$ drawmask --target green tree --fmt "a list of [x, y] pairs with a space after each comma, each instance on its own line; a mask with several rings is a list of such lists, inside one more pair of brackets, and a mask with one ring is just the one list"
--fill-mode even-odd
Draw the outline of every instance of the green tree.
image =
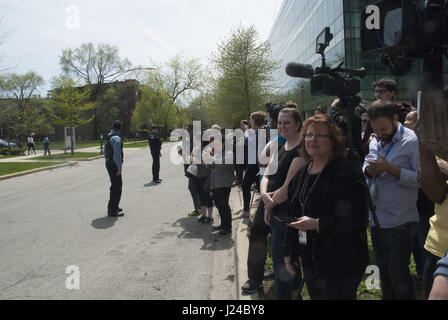
[[247, 119], [250, 113], [263, 107], [267, 101], [268, 97], [272, 90], [272, 73], [278, 67], [278, 63], [271, 58], [271, 51], [269, 42], [261, 42], [257, 31], [253, 25], [247, 28], [240, 25], [236, 29], [232, 30], [231, 36], [218, 45], [218, 51], [212, 55], [212, 62], [217, 75], [214, 82], [213, 98], [212, 109], [215, 117], [222, 120], [226, 125], [233, 126], [237, 126], [241, 119]]
[[152, 125], [164, 125], [166, 129], [172, 128], [176, 125], [178, 120], [177, 115], [177, 106], [172, 101], [168, 93], [162, 88], [155, 88], [143, 86], [140, 100], [137, 104], [131, 120], [131, 131], [135, 132], [144, 131], [148, 132]]
[[95, 122], [95, 133], [98, 137], [100, 132], [104, 132], [107, 128], [105, 103], [103, 101], [106, 89], [111, 82], [126, 73], [139, 68], [133, 68], [131, 63], [127, 58], [121, 59], [119, 55], [119, 51], [118, 47], [113, 46], [106, 44], [100, 44], [96, 46], [91, 43], [83, 43], [80, 47], [73, 49], [69, 48], [63, 50], [60, 59], [60, 64], [66, 76], [70, 76], [91, 87], [92, 101], [99, 101], [100, 110], [96, 111]]
[[176, 104], [177, 108], [177, 116], [180, 121], [178, 125], [183, 126], [185, 121], [183, 118], [183, 113], [181, 109], [186, 107], [192, 99], [193, 95], [203, 90], [204, 88], [204, 68], [197, 58], [185, 58], [182, 54], [178, 54], [166, 63], [162, 65], [155, 64], [157, 72], [150, 73], [145, 82], [149, 86], [155, 88], [162, 88], [167, 94], [172, 104]]
[[[69, 79], [61, 79], [55, 82], [58, 83], [58, 87], [53, 90], [50, 95], [52, 103], [53, 115], [53, 124], [64, 127], [77, 128], [91, 122], [94, 118], [94, 116], [90, 116], [91, 111], [95, 109], [96, 105], [95, 103], [90, 101], [91, 93], [89, 88], [82, 89], [78, 88], [73, 80]], [[71, 153], [74, 154], [74, 147], [73, 134], [71, 137]]]
[[22, 75], [12, 73], [0, 76], [0, 93], [5, 102], [3, 103], [1, 108], [2, 113], [7, 113], [10, 120], [9, 126], [12, 130], [13, 134], [23, 138], [33, 132], [39, 134], [36, 129], [38, 129], [38, 123], [44, 121], [42, 118], [42, 105], [40, 97], [35, 94], [38, 87], [42, 86], [44, 83], [43, 77], [32, 71]]

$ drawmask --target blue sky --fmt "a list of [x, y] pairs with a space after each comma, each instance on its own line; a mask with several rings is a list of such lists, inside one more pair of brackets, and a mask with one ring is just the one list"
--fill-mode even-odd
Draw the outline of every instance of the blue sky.
[[259, 32], [262, 40], [266, 40], [282, 3], [281, 0], [129, 0], [70, 0], [45, 0], [31, 1], [0, 0], [0, 19], [4, 21], [0, 26], [0, 35], [6, 35], [6, 40], [0, 48], [1, 63], [0, 68], [10, 67], [9, 72], [22, 73], [32, 70], [42, 75], [47, 83], [41, 90], [41, 94], [45, 95], [51, 77], [60, 75], [59, 58], [63, 48], [75, 48], [86, 42], [111, 44], [120, 47], [120, 57], [126, 57], [135, 65], [150, 66], [150, 61], [163, 62], [181, 52], [188, 57], [197, 57], [206, 63], [211, 52], [215, 51], [219, 42], [229, 35], [231, 29], [241, 23], [246, 26], [254, 25]]

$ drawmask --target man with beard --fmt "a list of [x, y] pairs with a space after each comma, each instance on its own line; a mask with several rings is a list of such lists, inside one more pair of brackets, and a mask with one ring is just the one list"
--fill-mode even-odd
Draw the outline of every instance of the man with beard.
[[[364, 162], [363, 169], [366, 175], [379, 222], [379, 231], [371, 219], [371, 235], [376, 263], [380, 270], [380, 274], [383, 300], [406, 299], [415, 299], [415, 295], [413, 283], [409, 269], [409, 263], [419, 220], [416, 203], [418, 196], [418, 170], [420, 165], [419, 156], [419, 146], [417, 137], [413, 131], [403, 126], [398, 120], [397, 110], [394, 104], [388, 101], [380, 100], [374, 103], [367, 113], [375, 135], [369, 146], [369, 153]], [[393, 279], [389, 273], [384, 252], [388, 252], [390, 259]], [[380, 231], [386, 248], [381, 248], [378, 238]]]

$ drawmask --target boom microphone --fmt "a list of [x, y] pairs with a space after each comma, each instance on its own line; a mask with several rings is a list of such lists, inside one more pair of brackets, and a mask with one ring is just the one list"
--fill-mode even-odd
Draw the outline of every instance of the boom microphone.
[[295, 63], [291, 62], [285, 67], [286, 74], [292, 77], [301, 78], [311, 79], [314, 75], [314, 70], [312, 66], [303, 64]]

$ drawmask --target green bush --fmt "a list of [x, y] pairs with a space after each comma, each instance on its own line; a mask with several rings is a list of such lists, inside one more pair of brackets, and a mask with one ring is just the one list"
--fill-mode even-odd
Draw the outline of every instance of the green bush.
[[9, 149], [4, 147], [1, 147], [0, 150], [0, 154], [3, 155], [20, 155], [24, 153], [26, 149], [24, 148], [13, 148]]

